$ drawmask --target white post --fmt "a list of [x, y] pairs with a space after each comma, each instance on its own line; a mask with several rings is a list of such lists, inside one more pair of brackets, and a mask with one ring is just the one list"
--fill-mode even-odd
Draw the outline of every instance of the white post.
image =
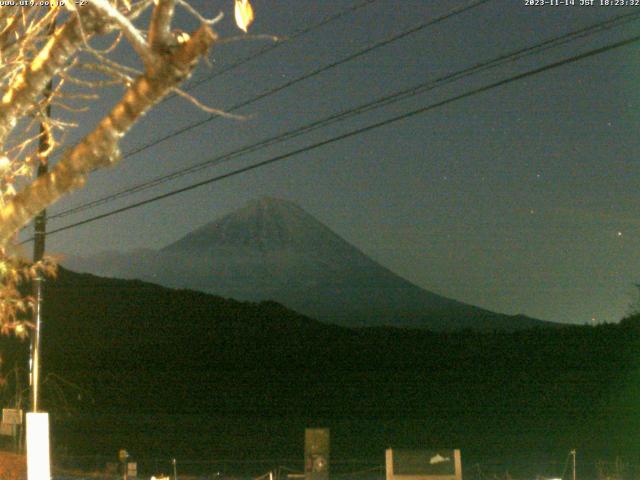
[[27, 458], [27, 474], [28, 480], [51, 480], [50, 463], [49, 434], [49, 420], [48, 413], [38, 412], [30, 412], [26, 414], [26, 436]]

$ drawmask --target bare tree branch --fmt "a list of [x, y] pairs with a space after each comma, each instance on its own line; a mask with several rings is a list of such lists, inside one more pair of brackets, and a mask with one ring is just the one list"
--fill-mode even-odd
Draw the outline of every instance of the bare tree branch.
[[65, 194], [84, 184], [87, 173], [116, 163], [120, 157], [118, 142], [140, 117], [182, 81], [189, 76], [201, 56], [205, 55], [218, 36], [207, 26], [203, 24], [187, 41], [176, 48], [175, 52], [164, 57], [156, 71], [148, 72], [137, 78], [118, 103], [96, 128], [77, 145], [66, 151], [61, 159], [50, 173], [41, 177], [26, 187], [14, 197], [0, 211], [0, 245], [4, 245], [15, 233], [40, 211], [48, 206]]
[[38, 102], [39, 98], [44, 91], [48, 83], [56, 74], [62, 70], [69, 59], [78, 49], [82, 41], [79, 18], [75, 17], [59, 28], [34, 59], [29, 66], [13, 79], [8, 89], [0, 101], [0, 145], [4, 144], [5, 140], [20, 118], [31, 110]]
[[224, 18], [224, 13], [220, 11], [217, 16], [211, 19], [208, 19], [203, 16], [195, 9], [185, 0], [177, 0], [181, 6], [202, 23], [209, 25], [214, 25], [219, 22]]
[[128, 15], [129, 21], [133, 21], [139, 17], [143, 13], [154, 3], [153, 0], [142, 0], [133, 5]]
[[219, 109], [205, 105], [192, 95], [176, 87], [172, 89], [174, 93], [184, 98], [195, 106], [199, 109], [205, 112], [213, 115], [217, 115], [222, 117], [237, 120], [245, 120], [248, 118], [246, 116], [235, 114], [229, 113], [221, 109]]
[[149, 44], [154, 51], [161, 52], [173, 43], [173, 36], [171, 30], [171, 24], [175, 9], [175, 0], [157, 0], [157, 3], [153, 11], [149, 33]]
[[117, 24], [122, 32], [138, 55], [140, 56], [146, 68], [153, 68], [157, 60], [154, 54], [147, 44], [146, 40], [134, 25], [130, 21], [130, 20], [114, 7], [106, 0], [90, 0], [93, 6], [102, 14], [105, 21]]

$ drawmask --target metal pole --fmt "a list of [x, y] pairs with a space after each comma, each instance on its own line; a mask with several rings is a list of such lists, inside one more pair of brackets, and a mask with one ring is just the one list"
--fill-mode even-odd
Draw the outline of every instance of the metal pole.
[[41, 319], [42, 280], [39, 277], [34, 280], [34, 287], [35, 303], [34, 314], [35, 332], [32, 340], [31, 381], [31, 409], [34, 413], [38, 411], [39, 387], [40, 355], [40, 341]]
[[174, 480], [177, 480], [177, 463], [176, 458], [173, 458], [172, 461], [174, 477]]
[[[31, 349], [30, 375], [31, 387], [31, 411], [38, 412], [39, 393], [41, 328], [42, 318], [41, 320], [43, 279], [39, 275], [34, 279], [33, 290], [35, 299], [34, 316], [35, 331], [32, 338]], [[48, 158], [47, 153], [51, 147], [47, 133], [46, 121], [51, 117], [51, 105], [49, 101], [53, 90], [53, 83], [51, 79], [46, 86], [43, 95], [46, 104], [45, 111], [45, 118], [40, 125], [40, 135], [38, 149], [40, 160], [36, 174], [38, 178], [48, 173]], [[45, 247], [46, 225], [46, 209], [38, 213], [34, 221], [34, 242], [33, 259], [34, 263], [39, 261], [43, 258]], [[55, 32], [56, 24], [55, 16], [47, 28], [47, 35], [52, 37]]]
[[[32, 340], [31, 385], [31, 409], [34, 413], [38, 411], [39, 391], [40, 357], [42, 310], [42, 279], [39, 274], [34, 280], [33, 284], [35, 301], [34, 310], [34, 318], [35, 330]], [[40, 261], [43, 257], [45, 247], [46, 225], [46, 210], [42, 210], [35, 218], [34, 227], [34, 244], [33, 259], [34, 263]], [[44, 133], [44, 125], [41, 125], [41, 134], [39, 146], [39, 152], [46, 152], [48, 148], [48, 139]], [[37, 174], [37, 178], [47, 173], [48, 167], [46, 162], [41, 162], [38, 167]], [[50, 116], [50, 105], [47, 105], [46, 115]]]
[[22, 414], [22, 400], [21, 396], [20, 373], [17, 364], [14, 367], [15, 382], [16, 388], [16, 394], [15, 403], [17, 411], [21, 421], [15, 426], [13, 431], [15, 448], [16, 453], [20, 454], [21, 452], [22, 425], [24, 421]]
[[576, 480], [576, 451], [574, 448], [571, 452], [571, 453], [573, 457], [573, 474], [572, 476], [573, 480]]
[[[43, 280], [39, 275], [34, 279], [33, 292], [35, 298], [34, 317], [35, 331], [32, 338], [31, 351], [31, 410], [37, 413], [39, 405], [40, 348], [41, 340], [41, 320]], [[34, 263], [39, 261], [43, 258], [45, 247], [46, 225], [46, 209], [38, 213], [34, 222], [34, 242], [33, 259]], [[41, 156], [37, 171], [37, 178], [45, 175], [48, 171], [48, 158], [45, 156], [50, 147], [49, 138], [46, 133], [45, 119], [40, 125], [39, 152]], [[52, 93], [52, 81], [47, 84], [44, 94], [45, 101], [48, 101]], [[51, 105], [49, 102], [44, 110], [46, 118], [51, 117]], [[48, 34], [53, 34], [55, 27], [55, 22], [51, 22]]]

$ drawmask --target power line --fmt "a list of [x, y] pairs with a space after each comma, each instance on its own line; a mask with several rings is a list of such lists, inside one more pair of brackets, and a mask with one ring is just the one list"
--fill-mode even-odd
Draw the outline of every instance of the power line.
[[[438, 17], [376, 43], [372, 45], [324, 66], [318, 68], [306, 74], [291, 80], [242, 102], [236, 104], [226, 110], [228, 112], [232, 112], [275, 94], [303, 81], [307, 80], [327, 71], [363, 56], [373, 51], [417, 33], [429, 27], [489, 2], [493, 0], [475, 0], [461, 7], [457, 7]], [[219, 118], [219, 115], [212, 115], [207, 118], [179, 129], [173, 132], [132, 150], [123, 155], [123, 159], [128, 158], [171, 138], [178, 136], [192, 129]]]
[[[186, 89], [190, 90], [202, 84], [210, 81], [232, 70], [249, 62], [254, 59], [259, 57], [284, 45], [299, 37], [341, 18], [375, 2], [379, 0], [367, 0], [349, 7], [318, 22], [302, 29], [289, 36], [250, 55], [202, 79], [197, 80], [191, 83]], [[177, 96], [174, 94], [166, 98], [168, 99]]]
[[624, 14], [542, 42], [535, 45], [523, 48], [498, 57], [492, 60], [479, 63], [467, 68], [417, 85], [350, 109], [320, 119], [298, 128], [240, 148], [236, 150], [183, 169], [178, 170], [90, 202], [68, 209], [49, 218], [60, 218], [108, 203], [115, 200], [165, 183], [169, 181], [237, 157], [301, 135], [360, 114], [424, 93], [435, 88], [534, 54], [559, 46], [602, 30], [625, 24], [640, 17], [640, 11], [632, 14]]
[[[466, 92], [432, 104], [368, 125], [292, 151], [279, 155], [257, 163], [180, 188], [121, 208], [49, 231], [50, 235], [74, 228], [82, 225], [114, 215], [188, 191], [250, 171], [345, 139], [356, 136], [390, 124], [416, 116], [455, 102], [547, 71], [638, 42], [640, 39], [639, 35], [549, 64]], [[31, 238], [19, 243], [23, 244], [33, 240]]]
[[[183, 89], [189, 91], [204, 83], [208, 82], [251, 61], [252, 60], [291, 42], [296, 39], [358, 10], [378, 1], [379, 0], [365, 0], [327, 17], [319, 22], [310, 25], [298, 31], [287, 37], [280, 39], [275, 43], [264, 48], [238, 61], [227, 66], [204, 78], [194, 81]], [[134, 155], [156, 144], [152, 143], [147, 146], [141, 147], [128, 152], [123, 155], [123, 159]], [[171, 93], [162, 99], [159, 103], [163, 103], [179, 95], [175, 93]], [[157, 143], [159, 143], [166, 139], [171, 138], [171, 136], [160, 138]], [[209, 121], [217, 116], [213, 115], [205, 121]]]

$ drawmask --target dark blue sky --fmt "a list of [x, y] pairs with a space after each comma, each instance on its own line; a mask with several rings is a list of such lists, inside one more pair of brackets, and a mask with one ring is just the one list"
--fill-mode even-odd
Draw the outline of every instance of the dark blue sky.
[[[49, 237], [48, 251], [86, 255], [100, 251], [163, 246], [257, 196], [268, 195], [293, 200], [377, 261], [422, 287], [462, 301], [505, 313], [523, 313], [544, 319], [580, 323], [619, 320], [635, 297], [634, 283], [640, 281], [640, 167], [637, 160], [640, 149], [640, 48], [635, 44], [537, 75], [251, 172]], [[640, 7], [530, 7], [522, 0], [495, 0], [326, 72], [240, 110], [248, 120], [217, 119], [125, 160], [113, 170], [94, 174], [83, 191], [71, 195], [50, 210], [55, 213], [295, 127], [330, 114], [624, 13], [640, 11]], [[210, 106], [226, 108], [469, 2], [460, 0], [428, 2], [379, 0], [195, 88], [192, 93]], [[338, 124], [77, 215], [50, 221], [52, 229], [342, 133], [587, 50], [638, 34], [638, 20], [452, 84]], [[254, 0], [257, 19], [249, 33], [288, 35], [359, 2], [330, 0]], [[149, 114], [124, 141], [124, 152], [209, 115], [174, 97]], [[222, 44], [211, 53], [212, 68], [200, 68], [194, 78], [203, 78], [267, 45], [264, 40]], [[222, 9], [228, 14], [218, 30], [225, 35], [239, 35], [233, 25], [232, 1], [200, 1], [192, 4], [209, 17]], [[92, 113], [85, 116], [77, 135], [96, 123], [99, 114], [116, 99], [115, 92], [106, 92]], [[176, 23], [186, 30], [193, 28], [192, 20], [181, 16]]]

